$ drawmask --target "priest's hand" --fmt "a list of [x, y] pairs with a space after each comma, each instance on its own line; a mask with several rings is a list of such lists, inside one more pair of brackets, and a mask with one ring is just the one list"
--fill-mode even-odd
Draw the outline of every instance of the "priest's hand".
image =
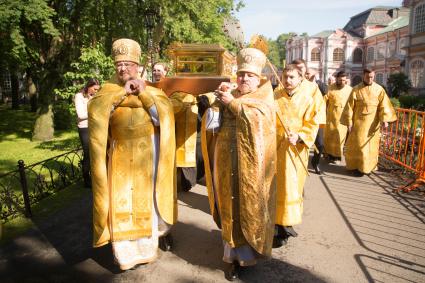
[[349, 134], [352, 130], [352, 126], [348, 126], [348, 132]]
[[224, 105], [228, 105], [234, 98], [234, 96], [229, 92], [216, 91], [219, 99]]
[[299, 135], [297, 133], [289, 132], [288, 140], [290, 144], [294, 145], [294, 146], [296, 145], [299, 138]]
[[223, 82], [219, 85], [218, 90], [226, 92], [230, 92], [235, 89], [237, 88], [237, 84], [228, 82]]
[[124, 87], [127, 94], [130, 95], [137, 95], [141, 92], [146, 88], [146, 85], [144, 81], [140, 79], [135, 79], [127, 81]]
[[384, 122], [383, 125], [384, 128], [387, 129], [389, 124], [387, 123], [389, 122]]

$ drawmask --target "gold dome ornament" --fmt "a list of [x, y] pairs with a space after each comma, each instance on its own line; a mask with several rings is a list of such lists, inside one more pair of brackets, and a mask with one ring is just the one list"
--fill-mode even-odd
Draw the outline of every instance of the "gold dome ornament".
[[250, 72], [255, 74], [260, 77], [267, 60], [265, 54], [261, 51], [255, 48], [245, 48], [241, 50], [240, 51], [237, 56], [237, 65], [238, 67], [237, 72]]
[[137, 64], [140, 64], [141, 51], [141, 48], [139, 44], [135, 41], [131, 39], [123, 38], [117, 40], [113, 42], [112, 49], [112, 53], [114, 60], [114, 62], [124, 61], [128, 61], [133, 62]]

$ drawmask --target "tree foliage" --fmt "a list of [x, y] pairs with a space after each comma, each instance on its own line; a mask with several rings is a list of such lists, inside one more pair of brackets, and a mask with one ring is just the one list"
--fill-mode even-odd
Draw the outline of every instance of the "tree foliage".
[[276, 67], [281, 68], [283, 67], [285, 59], [286, 59], [286, 41], [290, 38], [296, 34], [292, 32], [291, 33], [287, 33], [281, 34], [275, 39], [277, 40], [270, 39], [268, 40], [269, 50], [268, 58]]
[[[54, 90], [66, 87], [69, 81], [67, 77], [61, 76], [74, 68], [71, 63], [76, 62], [81, 55], [83, 48], [95, 47], [99, 44], [105, 47], [105, 54], [109, 56], [113, 40], [123, 37], [134, 39], [140, 43], [143, 50], [147, 50], [147, 35], [145, 14], [147, 10], [155, 10], [161, 20], [157, 22], [163, 27], [165, 35], [160, 43], [161, 55], [169, 44], [175, 41], [191, 43], [220, 43], [229, 48], [231, 44], [221, 31], [222, 20], [234, 10], [241, 7], [243, 1], [235, 0], [213, 0], [207, 1], [199, 0], [183, 1], [161, 0], [98, 0], [94, 1], [72, 0], [1, 0], [0, 4], [0, 66], [7, 69], [12, 73], [18, 72], [28, 74], [38, 86], [39, 106], [39, 115], [43, 115], [49, 112]], [[36, 125], [35, 132], [39, 129], [43, 129], [43, 125]], [[42, 139], [46, 138], [44, 134]]]
[[96, 78], [102, 83], [111, 77], [114, 71], [114, 66], [112, 58], [106, 55], [103, 47], [100, 43], [93, 47], [82, 48], [82, 52], [77, 61], [71, 63], [71, 70], [66, 72], [63, 76], [64, 87], [54, 89], [55, 94], [64, 99], [70, 100], [72, 97], [82, 89], [89, 78]]
[[402, 73], [394, 73], [389, 76], [389, 77], [387, 81], [388, 90], [389, 90], [391, 96], [394, 97], [398, 97], [403, 93], [407, 93], [408, 91], [412, 86], [411, 82], [406, 74]]

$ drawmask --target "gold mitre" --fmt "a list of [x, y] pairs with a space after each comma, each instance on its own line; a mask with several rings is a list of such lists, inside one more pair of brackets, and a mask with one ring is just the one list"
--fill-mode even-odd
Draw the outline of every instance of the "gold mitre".
[[130, 61], [139, 64], [141, 53], [141, 49], [139, 44], [135, 41], [130, 39], [124, 38], [117, 40], [113, 42], [112, 49], [112, 54], [114, 58], [114, 62], [123, 61]]
[[262, 70], [264, 67], [266, 63], [266, 58], [265, 54], [261, 51], [255, 48], [245, 48], [241, 50], [237, 56], [237, 64], [238, 68], [237, 72], [250, 72], [255, 74], [260, 77], [261, 77]]

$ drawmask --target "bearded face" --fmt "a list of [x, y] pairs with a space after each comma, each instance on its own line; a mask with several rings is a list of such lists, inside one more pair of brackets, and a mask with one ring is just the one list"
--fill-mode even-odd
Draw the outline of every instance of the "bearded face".
[[300, 83], [302, 79], [302, 77], [298, 71], [296, 70], [288, 70], [290, 71], [285, 71], [283, 74], [283, 83], [286, 90], [291, 91], [295, 89]]
[[237, 83], [238, 87], [237, 88], [242, 95], [252, 92], [257, 90], [259, 85], [260, 85], [260, 78], [256, 74], [248, 72], [238, 72], [237, 77]]
[[138, 64], [128, 61], [120, 61], [115, 63], [116, 73], [121, 83], [124, 83], [132, 79], [136, 79], [138, 75]]

